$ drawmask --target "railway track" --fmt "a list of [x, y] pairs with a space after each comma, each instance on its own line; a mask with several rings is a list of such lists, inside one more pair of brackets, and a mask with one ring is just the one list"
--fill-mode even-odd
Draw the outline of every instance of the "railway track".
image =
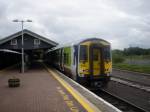
[[137, 72], [133, 71], [125, 70], [121, 69], [113, 68], [113, 70], [121, 71], [122, 72], [126, 72], [134, 74], [141, 76], [141, 75], [150, 77], [150, 74], [146, 73]]
[[136, 81], [134, 81], [127, 79], [121, 78], [116, 76], [112, 76], [111, 79], [111, 80], [119, 82], [123, 84], [127, 84], [126, 85], [134, 87], [140, 89], [144, 90], [148, 92], [150, 92], [150, 86], [146, 84], [140, 83]]
[[148, 84], [144, 84], [140, 82], [131, 80], [130, 79], [126, 79], [118, 76], [112, 76], [112, 78], [115, 78], [123, 80], [137, 84], [139, 84], [145, 86], [150, 86]]
[[124, 112], [149, 112], [145, 110], [141, 108], [140, 108], [137, 106], [128, 102], [129, 101], [126, 101], [123, 99], [117, 96], [113, 95], [105, 90], [103, 89], [99, 89], [101, 90], [92, 90], [92, 92], [93, 92], [105, 100], [113, 105], [119, 109]]
[[125, 80], [138, 84], [145, 86], [150, 86], [150, 74], [147, 74], [135, 72], [124, 70], [117, 69], [113, 69], [113, 71], [111, 75], [111, 76], [115, 78], [119, 78]]
[[[124, 82], [128, 82], [128, 84], [120, 82], [113, 80], [112, 81], [112, 82], [116, 82], [118, 83], [114, 83], [118, 85], [118, 86], [115, 85], [111, 83], [109, 84], [113, 86], [115, 88], [111, 88], [111, 87], [108, 88], [107, 86], [102, 89], [93, 88], [85, 87], [90, 90], [97, 95], [113, 105], [117, 108], [124, 112], [149, 112], [149, 107], [142, 106], [145, 105], [147, 105], [147, 103], [142, 101], [145, 100], [144, 101], [146, 100], [145, 97], [141, 96], [141, 92], [137, 92], [137, 94], [134, 93], [136, 92], [132, 92], [131, 89], [127, 88], [125, 86], [125, 88], [119, 85], [121, 84], [121, 85], [125, 85], [126, 86], [127, 84], [127, 87], [133, 88], [132, 86], [133, 82], [130, 84], [127, 80]], [[149, 92], [149, 89], [145, 88], [141, 89], [141, 87], [136, 87], [137, 90], [141, 90], [142, 92], [146, 91], [144, 92]], [[110, 89], [114, 90], [115, 89], [116, 92], [120, 94], [115, 95], [113, 92], [113, 91], [109, 91]], [[130, 89], [129, 90], [123, 97], [122, 93], [126, 92], [121, 90], [124, 89], [122, 90], [126, 90]], [[143, 105], [140, 104], [135, 102], [143, 102], [143, 104]], [[129, 95], [130, 94], [131, 99], [128, 99]], [[143, 100], [139, 100], [141, 97]], [[146, 93], [146, 95], [144, 94], [146, 97], [147, 95]], [[120, 86], [121, 87], [117, 87], [119, 86]], [[135, 91], [134, 89], [132, 90]], [[138, 100], [135, 100], [136, 99]]]

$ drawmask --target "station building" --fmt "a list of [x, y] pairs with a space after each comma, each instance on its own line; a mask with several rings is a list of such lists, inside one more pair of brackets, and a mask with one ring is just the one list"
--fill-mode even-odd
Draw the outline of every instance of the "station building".
[[[55, 42], [40, 35], [26, 29], [24, 29], [23, 32], [23, 36], [24, 46], [23, 44], [24, 52], [25, 62], [29, 62], [40, 59], [43, 60], [44, 56], [44, 52], [49, 49], [58, 45], [59, 44]], [[0, 40], [0, 68], [2, 68], [14, 63], [22, 61], [21, 60], [21, 56], [22, 50], [21, 52], [22, 46], [22, 31], [20, 31], [16, 33], [6, 37]]]

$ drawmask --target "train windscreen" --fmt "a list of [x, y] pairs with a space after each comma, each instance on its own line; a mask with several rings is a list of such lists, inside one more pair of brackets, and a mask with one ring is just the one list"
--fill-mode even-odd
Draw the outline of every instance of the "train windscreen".
[[111, 58], [110, 51], [110, 47], [105, 47], [104, 50], [104, 57], [106, 60], [110, 60]]
[[87, 59], [87, 46], [85, 45], [80, 45], [80, 61], [86, 61]]

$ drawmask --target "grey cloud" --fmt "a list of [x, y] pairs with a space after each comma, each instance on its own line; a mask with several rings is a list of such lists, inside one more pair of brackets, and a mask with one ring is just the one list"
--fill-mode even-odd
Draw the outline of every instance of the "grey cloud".
[[[0, 6], [0, 17], [4, 19], [0, 19], [0, 30], [1, 28], [0, 35], [2, 36], [7, 34], [8, 35], [14, 32], [14, 33], [20, 29], [20, 25], [11, 22], [12, 19], [20, 18], [19, 19], [25, 18], [32, 19], [34, 23], [25, 24], [25, 28], [26, 28], [54, 40], [58, 42], [63, 43], [76, 40], [82, 38], [96, 37], [103, 38], [111, 42], [113, 48], [121, 48], [128, 47], [130, 43], [135, 46], [136, 45], [147, 48], [150, 47], [149, 43], [150, 41], [149, 37], [150, 35], [149, 31], [150, 27], [150, 15], [148, 11], [150, 10], [149, 4], [149, 0], [132, 0], [128, 1], [118, 0], [87, 0], [45, 0], [33, 1], [25, 0], [19, 1], [21, 0], [17, 0], [9, 1], [7, 0]], [[2, 4], [1, 0], [0, 4]], [[5, 10], [4, 12], [1, 10]]]

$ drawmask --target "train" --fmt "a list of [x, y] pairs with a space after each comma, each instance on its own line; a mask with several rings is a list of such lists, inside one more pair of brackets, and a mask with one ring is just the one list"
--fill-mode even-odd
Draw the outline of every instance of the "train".
[[47, 59], [49, 63], [68, 76], [77, 82], [83, 85], [88, 86], [100, 87], [107, 83], [110, 79], [110, 75], [112, 70], [112, 64], [111, 49], [111, 45], [108, 41], [98, 38], [90, 38], [86, 39], [82, 39], [68, 44], [60, 45], [59, 47], [59, 45], [52, 49], [47, 52]]

